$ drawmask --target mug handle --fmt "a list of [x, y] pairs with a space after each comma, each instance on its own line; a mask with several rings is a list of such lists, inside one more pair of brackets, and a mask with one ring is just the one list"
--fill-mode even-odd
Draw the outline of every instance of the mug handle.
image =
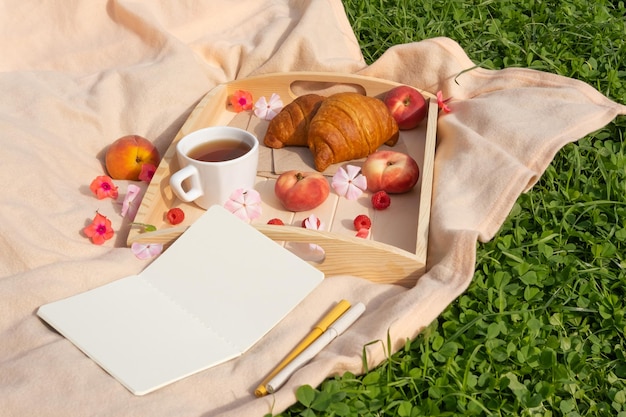
[[[199, 175], [197, 170], [193, 165], [188, 165], [170, 176], [170, 185], [177, 196], [184, 202], [191, 202], [203, 195]], [[187, 191], [182, 187], [183, 181], [189, 178], [191, 180], [190, 189]]]

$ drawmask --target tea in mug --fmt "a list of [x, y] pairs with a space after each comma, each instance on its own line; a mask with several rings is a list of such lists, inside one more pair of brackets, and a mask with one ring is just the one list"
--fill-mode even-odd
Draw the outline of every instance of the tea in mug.
[[199, 161], [208, 162], [221, 162], [235, 159], [241, 157], [251, 150], [251, 146], [248, 144], [242, 141], [234, 139], [219, 139], [201, 144], [192, 149], [188, 153], [189, 157]]

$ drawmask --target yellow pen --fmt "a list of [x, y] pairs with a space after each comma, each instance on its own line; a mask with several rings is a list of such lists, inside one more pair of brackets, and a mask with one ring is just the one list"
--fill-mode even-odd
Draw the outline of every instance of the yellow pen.
[[312, 330], [274, 369], [260, 384], [255, 390], [255, 394], [257, 397], [261, 397], [267, 394], [266, 384], [296, 357], [311, 344], [322, 334], [328, 329], [328, 327], [350, 308], [350, 303], [346, 300], [341, 300], [329, 313], [320, 320]]

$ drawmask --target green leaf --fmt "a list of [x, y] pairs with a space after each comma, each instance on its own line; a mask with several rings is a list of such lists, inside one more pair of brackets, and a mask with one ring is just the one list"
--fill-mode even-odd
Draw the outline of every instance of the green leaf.
[[412, 416], [412, 412], [413, 406], [410, 401], [402, 401], [399, 405], [396, 411], [398, 416], [401, 417], [410, 417]]
[[457, 355], [459, 349], [457, 344], [453, 342], [447, 342], [439, 349], [438, 353], [442, 355], [447, 358], [449, 358], [453, 357]]
[[444, 344], [445, 340], [442, 336], [438, 335], [437, 335], [433, 338], [432, 345], [432, 349], [435, 351], [439, 351]]
[[567, 399], [562, 401], [561, 401], [559, 405], [559, 409], [565, 414], [569, 413], [576, 409], [576, 400], [574, 399]]
[[368, 374], [363, 378], [363, 384], [366, 385], [373, 385], [378, 383], [380, 379], [380, 374], [377, 372], [373, 372]]
[[334, 402], [330, 405], [329, 409], [331, 412], [338, 416], [349, 416], [351, 415], [351, 411], [349, 405], [345, 403], [338, 402]]
[[143, 228], [142, 232], [150, 232], [155, 231], [157, 230], [156, 226], [149, 224], [134, 222], [130, 223], [131, 226], [138, 226]]
[[296, 397], [299, 402], [306, 407], [310, 407], [316, 395], [316, 391], [309, 385], [304, 385], [299, 387], [296, 391]]
[[322, 391], [317, 393], [311, 403], [310, 408], [319, 411], [326, 411], [329, 407], [331, 403], [331, 395], [327, 392]]
[[542, 367], [546, 369], [549, 369], [553, 367], [556, 363], [556, 352], [553, 350], [549, 348], [545, 348], [541, 351], [539, 361]]

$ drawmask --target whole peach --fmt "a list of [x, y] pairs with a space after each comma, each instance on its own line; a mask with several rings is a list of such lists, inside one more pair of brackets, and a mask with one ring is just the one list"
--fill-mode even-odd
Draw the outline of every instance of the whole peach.
[[426, 117], [428, 105], [422, 94], [417, 90], [407, 85], [400, 85], [387, 92], [384, 98], [384, 102], [388, 108], [398, 125], [399, 129], [404, 130], [412, 129], [418, 126], [421, 121]]
[[160, 156], [157, 148], [147, 139], [138, 135], [128, 135], [120, 138], [113, 142], [106, 151], [105, 160], [106, 168], [110, 177], [114, 179], [127, 180], [138, 180], [143, 165], [148, 163], [158, 167]]
[[320, 172], [303, 172], [295, 170], [291, 170], [283, 173], [278, 177], [275, 186], [275, 193], [278, 199], [287, 210], [297, 212], [310, 210], [322, 204], [327, 198], [330, 191], [330, 187], [327, 179]]
[[410, 155], [400, 152], [388, 150], [381, 150], [370, 154], [362, 166], [362, 174], [366, 177], [368, 189], [373, 192], [384, 190], [388, 193], [402, 193], [410, 191], [416, 184], [419, 178], [419, 167], [417, 163]]

